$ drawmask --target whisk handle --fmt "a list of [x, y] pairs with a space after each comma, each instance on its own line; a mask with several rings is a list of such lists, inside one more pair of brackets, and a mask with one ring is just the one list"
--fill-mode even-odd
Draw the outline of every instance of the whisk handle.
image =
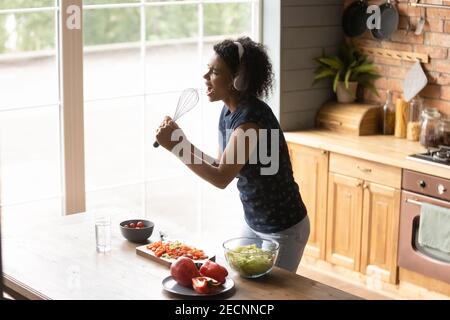
[[154, 148], [158, 148], [160, 145], [156, 140], [153, 145]]

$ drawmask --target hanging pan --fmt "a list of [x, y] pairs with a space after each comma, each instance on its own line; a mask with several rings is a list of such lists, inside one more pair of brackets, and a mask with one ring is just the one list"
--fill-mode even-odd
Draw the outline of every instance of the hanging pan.
[[357, 0], [350, 4], [344, 11], [342, 19], [342, 24], [344, 32], [348, 37], [356, 37], [362, 35], [367, 29], [367, 22], [368, 16], [367, 11], [368, 5], [366, 0]]
[[399, 14], [395, 6], [391, 2], [391, 0], [387, 0], [384, 4], [380, 6], [380, 16], [381, 20], [380, 29], [375, 28], [371, 30], [373, 37], [379, 40], [385, 40], [389, 39], [394, 32], [398, 29], [399, 19]]

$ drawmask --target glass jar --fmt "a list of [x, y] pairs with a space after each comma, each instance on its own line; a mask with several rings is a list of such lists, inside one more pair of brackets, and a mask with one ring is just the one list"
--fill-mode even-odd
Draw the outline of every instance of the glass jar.
[[436, 108], [428, 108], [424, 109], [421, 115], [421, 123], [420, 140], [420, 144], [429, 150], [433, 148], [438, 148], [441, 139], [439, 130], [440, 124], [440, 118], [441, 116], [439, 112]]
[[411, 141], [419, 141], [420, 134], [421, 128], [421, 123], [420, 119], [421, 117], [421, 113], [423, 109], [423, 100], [420, 96], [416, 96], [410, 103], [409, 112], [409, 117], [407, 125], [407, 139]]
[[446, 117], [441, 119], [439, 123], [439, 127], [438, 131], [441, 138], [440, 144], [446, 146], [450, 146], [450, 116], [446, 116]]

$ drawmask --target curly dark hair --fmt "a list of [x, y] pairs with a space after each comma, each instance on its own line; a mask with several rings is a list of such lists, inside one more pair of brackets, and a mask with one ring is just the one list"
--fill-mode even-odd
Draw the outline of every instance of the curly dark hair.
[[239, 55], [238, 46], [234, 43], [235, 41], [227, 39], [215, 45], [214, 50], [224, 61], [229, 68], [235, 77], [240, 69], [245, 79], [246, 89], [239, 93], [244, 97], [250, 97], [252, 96], [260, 98], [267, 97], [272, 93], [274, 80], [274, 75], [271, 62], [264, 45], [255, 42], [248, 37], [242, 37], [236, 40], [241, 43], [244, 48], [244, 54], [242, 58], [241, 64], [239, 64]]

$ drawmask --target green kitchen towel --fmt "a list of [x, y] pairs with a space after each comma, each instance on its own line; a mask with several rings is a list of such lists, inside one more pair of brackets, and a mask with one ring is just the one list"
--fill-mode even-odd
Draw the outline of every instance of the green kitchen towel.
[[420, 245], [439, 250], [446, 253], [450, 253], [450, 209], [445, 208], [425, 203], [422, 203], [420, 216], [420, 220], [418, 241]]

